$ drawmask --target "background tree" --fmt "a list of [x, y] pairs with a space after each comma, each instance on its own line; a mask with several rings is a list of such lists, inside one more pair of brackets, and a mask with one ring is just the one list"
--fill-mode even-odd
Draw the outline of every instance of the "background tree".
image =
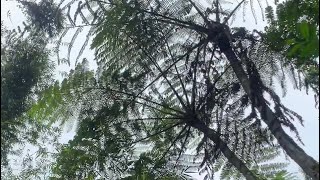
[[[60, 129], [55, 127], [51, 127], [51, 124], [46, 121], [42, 121], [38, 119], [34, 119], [26, 113], [37, 99], [40, 92], [47, 88], [53, 82], [52, 77], [54, 69], [54, 63], [49, 58], [51, 52], [47, 47], [49, 39], [46, 36], [46, 32], [41, 29], [23, 23], [24, 27], [17, 26], [17, 29], [9, 30], [4, 26], [2, 21], [1, 26], [1, 156], [1, 168], [3, 169], [2, 178], [16, 178], [17, 176], [13, 173], [12, 164], [16, 157], [22, 158], [21, 155], [25, 154], [25, 145], [32, 145], [37, 149], [36, 153], [32, 155], [27, 153], [27, 156], [19, 161], [23, 170], [17, 177], [26, 179], [35, 178], [41, 173], [45, 175], [50, 172], [47, 166], [49, 161], [48, 157], [52, 155], [47, 150], [48, 143], [57, 143], [57, 139]], [[34, 158], [35, 154], [37, 156], [36, 161]], [[52, 27], [53, 23], [48, 26]], [[28, 2], [20, 2], [26, 4]]]
[[44, 48], [43, 39], [38, 37], [30, 36], [25, 38], [20, 36], [16, 32], [7, 30], [4, 26], [0, 26], [2, 30], [1, 35], [1, 114], [1, 165], [7, 164], [7, 154], [11, 151], [13, 144], [24, 141], [23, 139], [31, 141], [35, 141], [39, 135], [41, 129], [43, 128], [40, 122], [39, 123], [24, 116], [26, 111], [28, 111], [34, 101], [35, 96], [44, 86], [50, 79], [52, 65], [50, 60], [48, 58], [48, 50]]
[[266, 40], [268, 47], [274, 51], [284, 54], [286, 56], [286, 60], [284, 63], [291, 65], [293, 64], [296, 69], [305, 76], [304, 82], [299, 82], [304, 84], [306, 88], [311, 87], [318, 97], [319, 93], [319, 22], [319, 0], [307, 1], [302, 1], [290, 0], [277, 5], [275, 16], [272, 7], [267, 7], [266, 9], [269, 25], [266, 29]]

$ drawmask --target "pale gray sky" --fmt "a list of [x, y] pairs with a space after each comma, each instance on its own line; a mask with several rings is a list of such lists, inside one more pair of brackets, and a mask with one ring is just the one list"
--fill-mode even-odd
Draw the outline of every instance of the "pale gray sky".
[[[286, 97], [282, 98], [282, 103], [289, 108], [295, 111], [303, 117], [305, 121], [303, 128], [299, 123], [295, 123], [298, 130], [303, 141], [305, 145], [299, 145], [305, 150], [307, 154], [313, 157], [319, 162], [319, 114], [318, 110], [314, 106], [315, 104], [313, 94], [308, 95], [303, 91], [293, 90], [292, 86], [289, 82], [288, 87], [288, 92]], [[20, 10], [16, 7], [17, 2], [8, 0], [10, 1], [1, 1], [1, 20], [3, 20], [5, 24], [8, 28], [13, 28], [22, 23], [24, 17]], [[242, 9], [238, 12], [237, 16], [240, 20], [235, 21], [231, 26], [244, 26], [250, 30], [255, 29], [262, 30], [267, 23], [262, 21], [260, 9], [256, 9], [256, 13], [258, 21], [258, 24], [255, 24], [255, 21], [250, 10], [250, 6], [247, 6], [246, 12], [245, 21], [242, 20]], [[82, 44], [76, 42], [73, 50], [70, 57], [74, 59], [71, 67], [74, 67], [74, 60], [77, 55], [77, 51], [80, 49]], [[66, 143], [70, 139], [74, 136], [74, 129], [64, 134], [61, 140]], [[290, 172], [299, 172], [298, 167], [295, 162], [291, 162], [288, 168]], [[85, 51], [82, 57], [85, 57], [89, 59], [93, 57], [93, 53], [90, 51]], [[67, 71], [71, 68], [66, 65], [58, 67], [56, 71]], [[67, 50], [63, 48], [61, 53], [66, 54]], [[90, 64], [91, 68], [95, 68], [96, 66], [94, 63]], [[11, 15], [11, 21], [8, 17], [8, 10]], [[86, 37], [82, 38], [78, 38], [80, 43]], [[294, 137], [295, 135], [287, 130], [288, 133]], [[277, 93], [281, 94], [281, 90], [278, 89]], [[253, 6], [258, 7], [257, 3]], [[67, 38], [71, 39], [71, 35]], [[59, 75], [55, 76], [59, 78]]]

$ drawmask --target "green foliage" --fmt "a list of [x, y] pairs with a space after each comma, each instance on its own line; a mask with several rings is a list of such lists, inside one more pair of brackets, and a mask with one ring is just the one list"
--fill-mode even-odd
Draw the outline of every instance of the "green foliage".
[[[2, 169], [1, 176], [2, 179], [42, 179], [48, 177], [51, 173], [51, 167], [53, 162], [54, 156], [56, 152], [52, 150], [52, 145], [57, 146], [59, 145], [58, 139], [61, 135], [60, 128], [54, 127], [49, 127], [44, 124], [39, 124], [39, 122], [32, 122], [34, 123], [29, 123], [19, 129], [18, 137], [19, 139], [19, 143], [15, 145], [14, 149], [10, 149], [9, 166], [1, 166]], [[30, 151], [25, 148], [31, 146], [34, 148]], [[33, 138], [32, 134], [36, 134], [38, 136]], [[20, 170], [13, 169], [12, 169], [19, 166]]]
[[306, 1], [290, 0], [277, 5], [276, 16], [275, 18], [271, 6], [266, 9], [269, 25], [266, 29], [266, 41], [268, 44], [270, 49], [284, 54], [289, 59], [285, 62], [294, 64], [297, 69], [306, 75], [305, 86], [311, 86], [318, 95], [319, 89], [319, 63], [317, 59], [319, 58], [319, 1], [317, 0]]
[[[264, 179], [275, 179], [273, 180], [280, 179], [287, 179], [287, 180], [296, 178], [296, 177], [289, 173], [285, 171], [285, 169], [288, 165], [288, 163], [271, 162], [276, 158], [276, 157], [280, 155], [280, 152], [279, 147], [274, 147], [266, 145], [258, 149], [253, 159], [247, 159], [246, 164], [252, 171], [256, 173], [259, 178]], [[217, 162], [214, 167], [214, 171], [219, 171], [221, 172], [220, 179], [244, 179], [244, 178], [239, 171], [230, 164], [225, 158], [220, 158]]]
[[21, 5], [21, 7], [24, 11], [27, 18], [31, 26], [31, 27], [28, 28], [35, 30], [39, 33], [39, 32], [43, 32], [47, 33], [50, 38], [56, 36], [61, 32], [64, 27], [65, 16], [63, 15], [62, 11], [56, 3], [55, 4], [53, 0], [43, 0], [37, 3], [34, 1], [24, 1], [18, 0], [18, 1]]
[[28, 111], [28, 115], [34, 119], [51, 121], [53, 123], [60, 120], [64, 123], [68, 118], [65, 117], [76, 116], [77, 108], [82, 99], [84, 99], [83, 94], [84, 92], [88, 91], [88, 87], [95, 83], [95, 80], [92, 71], [88, 71], [87, 68], [88, 64], [85, 58], [82, 63], [80, 63], [76, 66], [75, 70], [71, 70], [70, 74], [60, 84], [57, 80], [54, 84], [43, 90], [39, 96], [37, 103]]
[[298, 178], [292, 173], [286, 172], [288, 171], [282, 170], [284, 171], [279, 172], [274, 175], [274, 177], [272, 177], [272, 180], [298, 180]]
[[1, 56], [2, 64], [1, 68], [2, 72], [2, 84], [1, 88], [2, 92], [2, 105], [3, 103], [2, 112], [3, 112], [2, 117], [6, 119], [12, 119], [18, 116], [27, 109], [27, 105], [28, 105], [26, 101], [34, 91], [34, 86], [38, 85], [48, 74], [51, 70], [52, 66], [48, 58], [48, 52], [42, 45], [38, 44], [32, 44], [32, 39], [24, 39], [3, 48], [4, 53]]
[[[177, 180], [180, 178], [174, 174], [171, 174], [167, 172], [161, 172], [161, 169], [159, 169], [160, 166], [157, 168], [149, 168], [156, 162], [152, 162], [155, 160], [153, 159], [152, 158], [152, 154], [148, 154], [144, 153], [140, 155], [139, 159], [134, 162], [132, 170], [131, 170], [128, 172], [132, 175], [127, 176], [129, 177], [121, 178], [121, 180], [146, 180], [150, 179], [169, 180]], [[165, 163], [162, 164], [165, 165]]]
[[[28, 111], [34, 101], [37, 94], [50, 80], [53, 64], [48, 60], [49, 52], [45, 47], [45, 44], [41, 44], [42, 40], [41, 37], [34, 36], [24, 37], [20, 37], [12, 31], [6, 30], [1, 33], [1, 88], [1, 154], [2, 152], [1, 160], [1, 164], [6, 164], [6, 156], [10, 151], [13, 145], [13, 144], [24, 141], [17, 137], [20, 137], [19, 133], [25, 133], [27, 139], [31, 138], [32, 141], [35, 141], [39, 135], [37, 131], [31, 130], [31, 132], [25, 131], [22, 130], [25, 128], [30, 128], [29, 124], [33, 126], [41, 126], [41, 124], [34, 124], [34, 121], [25, 116], [25, 112]], [[26, 132], [31, 133], [30, 137]]]

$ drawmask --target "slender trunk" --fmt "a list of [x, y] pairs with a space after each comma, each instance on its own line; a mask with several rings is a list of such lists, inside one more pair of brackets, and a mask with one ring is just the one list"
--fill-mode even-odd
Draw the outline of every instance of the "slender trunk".
[[[292, 159], [303, 169], [306, 174], [314, 179], [319, 179], [319, 163], [310, 156], [305, 153], [303, 149], [298, 146], [294, 141], [283, 129], [280, 122], [277, 118], [276, 114], [272, 111], [266, 103], [264, 98], [262, 94], [258, 94], [256, 98], [258, 98], [260, 105], [258, 109], [262, 117], [262, 118], [269, 128], [269, 129], [278, 141], [281, 146]], [[250, 95], [251, 93], [250, 83], [246, 73], [241, 65], [241, 63], [238, 59], [231, 47], [223, 51], [224, 55], [225, 54], [242, 86], [247, 94]]]
[[220, 139], [220, 142], [219, 141], [220, 146], [219, 148], [224, 155], [232, 165], [236, 167], [239, 172], [248, 180], [254, 180], [258, 179], [254, 173], [250, 171], [244, 162], [238, 158], [236, 154], [234, 152], [230, 150], [226, 143], [222, 140], [220, 138], [218, 134], [213, 130], [206, 126], [203, 122], [199, 121], [198, 120], [196, 124], [195, 122], [192, 126], [202, 132], [211, 140], [216, 143], [218, 143], [216, 139]]

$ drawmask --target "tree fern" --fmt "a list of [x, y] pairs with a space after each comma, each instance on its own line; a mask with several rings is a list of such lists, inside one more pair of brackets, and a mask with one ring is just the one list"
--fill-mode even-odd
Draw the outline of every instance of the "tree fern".
[[[183, 1], [154, 1], [155, 6], [147, 7], [145, 1], [107, 1], [97, 3], [102, 17], [95, 30], [95, 38], [92, 45], [95, 49], [99, 67], [99, 79], [98, 86], [93, 86], [91, 93], [100, 93], [105, 100], [98, 106], [110, 108], [115, 104], [114, 111], [108, 111], [114, 123], [123, 121], [132, 117], [136, 119], [149, 118], [156, 118], [163, 123], [158, 124], [142, 121], [135, 125], [130, 122], [120, 127], [114, 126], [112, 130], [130, 134], [135, 137], [132, 143], [145, 142], [164, 144], [164, 139], [170, 139], [175, 134], [185, 131], [184, 138], [178, 138], [180, 146], [173, 146], [172, 155], [181, 155], [186, 148], [189, 139], [197, 133], [202, 134], [206, 143], [204, 162], [208, 162], [207, 170], [222, 152], [227, 156], [229, 161], [238, 161], [232, 163], [249, 179], [255, 179], [255, 175], [244, 165], [242, 157], [239, 158], [237, 150], [251, 147], [243, 143], [249, 134], [254, 140], [254, 147], [261, 148], [263, 141], [270, 142], [270, 131], [277, 138], [282, 146], [301, 164], [301, 159], [287, 149], [285, 143], [289, 143], [305, 156], [313, 164], [317, 163], [303, 152], [282, 129], [281, 124], [288, 126], [297, 133], [296, 129], [290, 121], [296, 117], [301, 120], [300, 116], [282, 105], [279, 98], [273, 90], [264, 85], [263, 77], [266, 77], [257, 67], [258, 62], [250, 52], [255, 44], [260, 41], [258, 37], [241, 37], [239, 41], [233, 42], [232, 34], [226, 23], [234, 12], [241, 6], [244, 1], [240, 3], [227, 15], [222, 23], [213, 21], [203, 14], [204, 9], [192, 1], [187, 2]], [[186, 15], [190, 13], [190, 4], [195, 10], [202, 20], [190, 19], [185, 15], [179, 17], [169, 10], [177, 11], [174, 7], [180, 3], [185, 8]], [[142, 76], [141, 81], [131, 83], [120, 75], [128, 69], [135, 73], [141, 72]], [[275, 104], [275, 111], [271, 110], [268, 102], [263, 98], [263, 93], [268, 93]], [[225, 124], [221, 119], [224, 115], [231, 116], [226, 133], [223, 128]], [[243, 110], [248, 107], [249, 100], [252, 109], [251, 116], [243, 117]], [[178, 32], [188, 32], [190, 37], [179, 37]], [[263, 130], [261, 120], [267, 123], [270, 130]], [[139, 136], [133, 133], [139, 125], [142, 132]], [[240, 118], [246, 119], [247, 123], [240, 124], [235, 120]], [[252, 131], [242, 133], [245, 128], [253, 126]], [[216, 115], [223, 110], [234, 114], [228, 114]], [[256, 109], [260, 111], [261, 119], [256, 116]], [[156, 93], [152, 92], [151, 86], [155, 89], [161, 89]], [[99, 107], [93, 113], [93, 117], [100, 111]], [[85, 106], [80, 110], [80, 114], [89, 107]], [[251, 154], [243, 150], [243, 154], [250, 157]], [[170, 105], [164, 99], [169, 98]], [[174, 118], [170, 121], [163, 118]], [[226, 139], [221, 138], [223, 132]], [[142, 81], [146, 78], [151, 82]], [[187, 130], [190, 126], [194, 131]], [[310, 165], [307, 169], [311, 174]], [[69, 20], [73, 21], [68, 13]], [[114, 117], [113, 112], [119, 115]], [[104, 121], [111, 122], [110, 118]], [[233, 104], [227, 109], [229, 103]]]

